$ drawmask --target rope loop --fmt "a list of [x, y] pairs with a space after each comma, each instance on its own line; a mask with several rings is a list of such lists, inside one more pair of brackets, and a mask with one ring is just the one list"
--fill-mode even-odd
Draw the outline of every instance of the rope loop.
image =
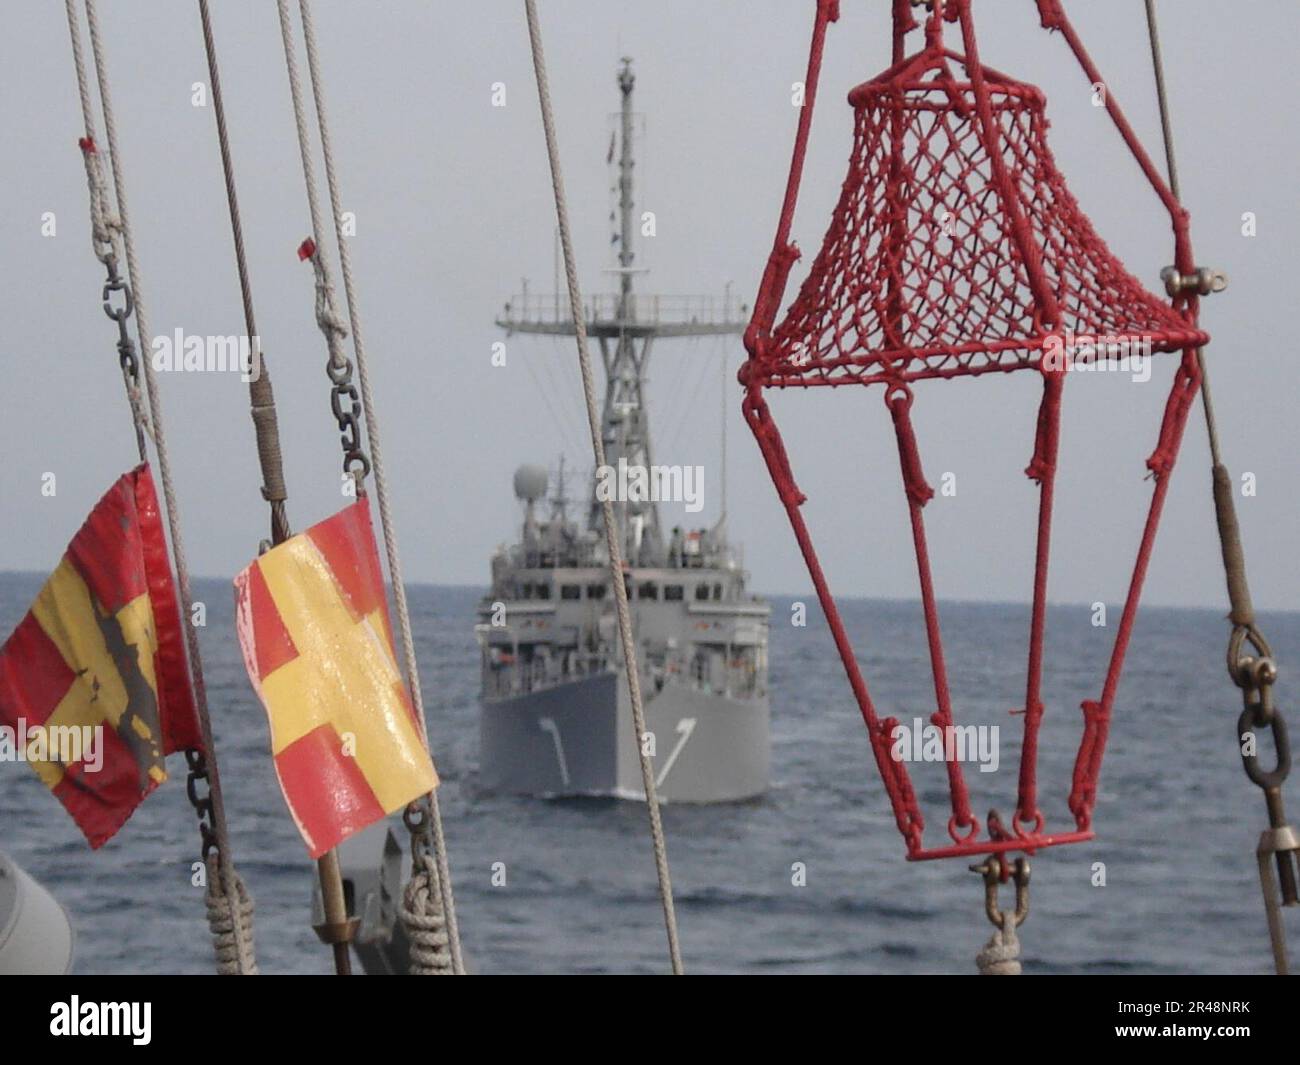
[[1036, 835], [1042, 831], [1045, 821], [1044, 816], [1040, 810], [1036, 808], [1032, 813], [1032, 826], [1026, 828], [1026, 823], [1030, 818], [1023, 818], [1019, 810], [1012, 815], [1012, 826], [1017, 835], [1023, 837], [1031, 835]]
[[409, 970], [412, 975], [449, 975], [455, 973], [456, 967], [452, 953], [443, 903], [443, 894], [432, 830], [433, 814], [428, 795], [407, 804], [403, 812], [403, 821], [409, 833], [412, 864], [411, 876], [404, 891], [400, 914], [411, 945]]
[[425, 854], [415, 859], [413, 873], [403, 893], [400, 915], [410, 943], [409, 974], [414, 975], [453, 975], [455, 971], [443, 905], [437, 865], [432, 855]]
[[257, 975], [258, 971], [254, 953], [254, 901], [242, 878], [232, 870], [234, 899], [225, 894], [218, 855], [214, 857], [208, 864], [208, 876], [205, 903], [208, 925], [213, 939], [218, 975]]
[[318, 326], [327, 339], [331, 360], [337, 366], [348, 364], [347, 374], [351, 375], [351, 366], [338, 343], [349, 336], [348, 327], [335, 309], [335, 292], [322, 258], [320, 248], [312, 238], [307, 238], [300, 247], [300, 257], [304, 248], [309, 248], [306, 258], [312, 265], [314, 276], [315, 298], [315, 316]]
[[935, 494], [925, 476], [910, 416], [914, 395], [905, 382], [893, 381], [885, 392], [885, 400], [895, 426], [906, 493], [911, 504], [922, 508]]
[[[1227, 654], [1228, 671], [1234, 683], [1240, 688], [1248, 688], [1258, 683], [1262, 679], [1255, 676], [1257, 663], [1264, 659], [1273, 662], [1270, 644], [1253, 622], [1248, 624], [1235, 624], [1230, 636]], [[1254, 655], [1246, 653], [1247, 644], [1254, 649]], [[1274, 663], [1272, 676], [1276, 677], [1276, 667]], [[1268, 683], [1272, 683], [1273, 678], [1269, 678]]]
[[909, 411], [914, 403], [914, 393], [907, 383], [897, 379], [888, 385], [884, 394], [884, 401], [887, 407], [892, 411], [900, 406]]
[[1020, 975], [1022, 971], [1020, 960], [1020, 945], [1014, 923], [1002, 925], [996, 929], [988, 942], [976, 956], [976, 962], [980, 975]]
[[[969, 814], [963, 823], [955, 813], [949, 817], [947, 828], [950, 836], [956, 843], [961, 844], [973, 840], [978, 833], [979, 825], [978, 819]], [[967, 828], [970, 829], [963, 834], [960, 829]]]

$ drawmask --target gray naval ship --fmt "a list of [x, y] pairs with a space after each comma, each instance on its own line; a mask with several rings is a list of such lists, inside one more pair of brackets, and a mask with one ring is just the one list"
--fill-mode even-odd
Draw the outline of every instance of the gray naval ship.
[[[491, 562], [491, 588], [480, 604], [476, 630], [481, 650], [480, 780], [490, 790], [550, 796], [594, 794], [644, 800], [597, 486], [595, 472], [583, 524], [569, 518], [562, 461], [555, 479], [539, 466], [521, 467], [513, 482], [524, 511], [520, 541], [498, 549]], [[768, 604], [747, 592], [742, 560], [725, 535], [725, 487], [722, 515], [713, 527], [661, 529], [658, 499], [631, 490], [614, 495], [625, 562], [624, 576], [634, 625], [646, 719], [658, 793], [665, 801], [716, 802], [743, 799], [766, 791], [769, 773]], [[591, 298], [584, 309], [587, 333], [598, 342], [605, 376], [602, 430], [609, 473], [640, 470], [669, 484], [682, 468], [654, 467], [644, 381], [655, 339], [741, 334], [746, 310], [726, 298], [646, 296], [634, 291], [632, 70], [625, 58], [617, 75], [622, 100], [618, 128], [618, 293]], [[496, 323], [509, 334], [572, 336], [575, 330], [566, 299], [513, 297]]]

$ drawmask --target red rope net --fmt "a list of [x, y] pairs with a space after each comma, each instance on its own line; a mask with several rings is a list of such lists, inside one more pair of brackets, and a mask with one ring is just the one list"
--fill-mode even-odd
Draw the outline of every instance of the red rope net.
[[[1041, 91], [980, 64], [968, 0], [936, 2], [925, 26], [925, 48], [906, 58], [902, 39], [915, 27], [907, 0], [894, 0], [894, 64], [848, 94], [856, 120], [849, 172], [818, 255], [779, 324], [773, 325], [797, 249], [787, 241], [798, 193], [827, 24], [839, 17], [836, 0], [818, 0], [806, 91], [782, 216], [746, 337], [745, 412], [794, 528], [864, 719], [910, 858], [1025, 850], [1091, 838], [1091, 816], [1113, 700], [1174, 459], [1198, 382], [1194, 350], [1209, 339], [1196, 325], [1196, 298], [1181, 296], [1168, 304], [1147, 290], [1107, 248], [1069, 191], [1046, 142], [1045, 100]], [[1036, 368], [1045, 383], [1028, 475], [1041, 487], [1017, 807], [1008, 827], [992, 812], [984, 839], [970, 806], [960, 763], [946, 763], [952, 807], [948, 844], [927, 850], [922, 841], [925, 822], [904, 764], [889, 754], [896, 719], [878, 717], [799, 509], [803, 502], [763, 389], [881, 383], [896, 432], [903, 483], [911, 517], [937, 708], [930, 721], [941, 728], [954, 722], [922, 511], [931, 496], [911, 422], [912, 382]], [[1101, 697], [1083, 704], [1084, 724], [1069, 803], [1074, 831], [1047, 834], [1037, 800], [1036, 770], [1048, 565], [1060, 408], [1071, 343], [1081, 340], [1099, 354], [1181, 352], [1155, 449], [1147, 463], [1156, 484]], [[1116, 125], [1172, 217], [1178, 270], [1192, 269], [1186, 212], [1175, 202], [1113, 100], [1106, 101]], [[1101, 80], [1056, 0], [1037, 0], [1044, 26], [1062, 31], [1092, 82]], [[943, 46], [943, 21], [959, 23], [965, 55]]]

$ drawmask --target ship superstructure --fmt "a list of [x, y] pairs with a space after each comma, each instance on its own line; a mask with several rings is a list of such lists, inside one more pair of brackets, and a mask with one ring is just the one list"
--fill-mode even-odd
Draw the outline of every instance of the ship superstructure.
[[[522, 466], [515, 474], [514, 491], [525, 507], [520, 541], [498, 550], [491, 562], [492, 585], [480, 606], [477, 630], [482, 652], [481, 778], [488, 788], [538, 794], [608, 794], [643, 797], [615, 613], [599, 491], [613, 491], [659, 794], [676, 801], [724, 801], [752, 796], [767, 789], [769, 760], [767, 674], [768, 604], [748, 593], [741, 554], [727, 539], [725, 510], [712, 527], [663, 530], [655, 484], [673, 485], [682, 469], [655, 466], [644, 385], [652, 346], [657, 339], [741, 334], [746, 324], [745, 309], [724, 298], [648, 296], [635, 292], [632, 71], [626, 58], [619, 69], [618, 293], [590, 298], [584, 309], [587, 334], [598, 343], [605, 376], [602, 430], [608, 470], [593, 472], [583, 524], [570, 517], [563, 460], [554, 478], [540, 467]], [[497, 324], [511, 334], [574, 335], [566, 301], [524, 296], [511, 299]]]

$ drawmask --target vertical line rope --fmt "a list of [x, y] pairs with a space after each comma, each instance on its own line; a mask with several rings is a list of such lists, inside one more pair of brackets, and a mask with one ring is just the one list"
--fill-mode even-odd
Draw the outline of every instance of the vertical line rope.
[[[611, 574], [633, 717], [672, 971], [679, 976], [683, 971], [668, 860], [653, 768], [645, 743], [646, 730], [636, 650], [632, 632], [620, 545], [612, 500], [604, 499], [602, 507]], [[606, 465], [587, 339], [586, 326], [572, 243], [547, 74], [535, 0], [524, 0], [561, 242], [592, 446], [597, 468]]]
[[[361, 392], [381, 524], [410, 692], [421, 737], [432, 758], [425, 719], [423, 700], [409, 612], [383, 463], [381, 442], [368, 373], [357, 298], [347, 246], [342, 232], [341, 201], [330, 138], [311, 9], [307, 0], [300, 0], [299, 8], [328, 191]], [[323, 270], [326, 258], [320, 244], [322, 236], [319, 206], [316, 199], [314, 170], [311, 166], [301, 81], [293, 51], [287, 0], [277, 0], [301, 150], [308, 187], [313, 229]], [[427, 795], [439, 882], [454, 972], [465, 974], [455, 908], [450, 869], [437, 789]]]
[[[1267, 642], [1255, 626], [1255, 619], [1230, 476], [1223, 462], [1204, 351], [1198, 347], [1195, 354], [1212, 464], [1213, 499], [1234, 632], [1229, 645], [1229, 673], [1235, 683], [1242, 684], [1236, 672], [1239, 663], [1233, 657], [1238, 632], [1244, 634], [1262, 655], [1268, 655]], [[1175, 201], [1181, 202], [1178, 172], [1161, 45], [1154, 0], [1145, 0], [1145, 10], [1170, 188]], [[1286, 930], [1278, 910], [1277, 897], [1269, 889], [1265, 880], [1264, 903], [1276, 973], [1288, 974]], [[1281, 818], [1280, 783], [1276, 797], [1276, 821], [1273, 799], [1269, 799], [1270, 825], [1276, 828]], [[1258, 851], [1262, 878], [1268, 859], [1263, 851]], [[1279, 743], [1279, 767], [1282, 748]]]
[[[1154, 4], [1154, 0], [1145, 0], [1145, 9], [1166, 161], [1169, 188], [1176, 203], [1181, 204], [1180, 186], [1164, 70], [1162, 49]], [[1206, 423], [1213, 466], [1222, 466], [1220, 442], [1205, 358], [1202, 349], [1198, 348], [1196, 354], [1199, 372], [1202, 403]]]
[[193, 599], [163, 421], [160, 395], [151, 359], [146, 307], [140, 288], [140, 269], [132, 236], [107, 67], [94, 0], [84, 0], [84, 4], [110, 157], [114, 196], [133, 298], [140, 353], [154, 432], [154, 441], [166, 509], [194, 697], [205, 749], [214, 834], [220, 856], [218, 870], [235, 940], [239, 972], [252, 973], [257, 967], [239, 910], [242, 895], [231, 848], [207, 697], [201, 653], [192, 618]]
[[[299, 0], [309, 72], [317, 116], [330, 203], [361, 392], [380, 517], [406, 667], [415, 711], [425, 745], [432, 753], [427, 731], [420, 679], [394, 521], [391, 512], [378, 421], [369, 378], [357, 296], [352, 274], [349, 250], [342, 231], [342, 207], [333, 156], [311, 8], [309, 0]], [[449, 862], [438, 797], [436, 789], [428, 794], [440, 885], [450, 949], [456, 974], [464, 974], [464, 969]]]
[[[74, 0], [65, 0], [65, 10], [68, 22], [85, 138], [82, 151], [87, 177], [90, 204], [92, 247], [95, 255], [113, 273], [116, 269], [120, 239], [118, 219], [107, 211], [105, 204], [107, 190], [101, 155], [96, 149], [96, 124], [86, 68], [83, 46], [77, 20]], [[152, 429], [136, 382], [125, 361], [122, 366], [123, 382], [133, 418], [137, 452], [142, 463], [148, 460], [146, 437], [152, 437]]]
[[213, 99], [213, 105], [246, 328], [250, 344], [257, 343], [259, 361], [255, 368], [256, 376], [249, 382], [250, 412], [254, 423], [263, 483], [262, 491], [271, 511], [272, 542], [278, 544], [289, 538], [291, 530], [285, 506], [287, 494], [283, 476], [283, 467], [274, 394], [269, 371], [260, 350], [251, 287], [224, 107], [219, 68], [208, 0], [199, 0], [199, 11]]
[[[333, 287], [327, 258], [321, 245], [323, 229], [314, 164], [288, 7], [287, 0], [276, 0], [301, 162], [304, 175], [312, 234], [317, 249], [311, 260], [318, 274], [318, 300], [323, 300], [324, 305], [318, 309], [318, 321], [334, 320], [333, 303]], [[331, 364], [340, 368], [346, 361], [342, 348], [342, 332], [340, 328], [326, 328], [322, 326], [327, 342]]]

